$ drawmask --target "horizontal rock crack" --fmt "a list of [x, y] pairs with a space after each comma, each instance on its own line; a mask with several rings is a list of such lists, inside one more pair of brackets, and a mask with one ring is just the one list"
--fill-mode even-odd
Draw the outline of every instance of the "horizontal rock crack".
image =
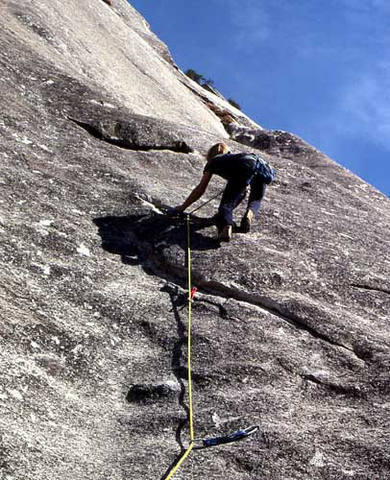
[[[234, 286], [228, 286], [221, 282], [207, 279], [193, 268], [192, 275], [193, 283], [201, 291], [215, 297], [229, 298], [258, 307], [282, 320], [295, 328], [306, 332], [313, 337], [334, 347], [339, 347], [352, 353], [360, 360], [366, 363], [371, 357], [371, 351], [360, 344], [346, 345], [339, 340], [333, 338], [326, 332], [320, 331], [312, 325], [310, 319], [314, 313], [307, 312], [310, 317], [299, 315], [302, 304], [293, 302], [291, 309], [289, 303], [279, 302], [267, 296], [247, 292]], [[186, 289], [187, 270], [183, 265], [167, 258], [164, 252], [166, 245], [164, 239], [166, 235], [174, 235], [171, 224], [164, 215], [155, 217], [141, 216], [134, 224], [134, 228], [127, 228], [121, 234], [127, 246], [131, 245], [138, 258], [138, 261], [149, 274], [156, 275]], [[101, 233], [106, 250], [113, 239], [101, 226]], [[221, 316], [228, 317], [228, 312], [223, 308], [218, 310]], [[153, 237], [153, 232], [157, 227], [158, 231], [157, 236]], [[145, 241], [145, 237], [150, 237], [151, 241]], [[180, 243], [182, 239], [174, 237]], [[315, 313], [318, 308], [313, 306]], [[115, 228], [115, 221], [111, 228]]]
[[329, 381], [324, 381], [312, 374], [301, 374], [302, 378], [307, 381], [309, 381], [325, 388], [338, 394], [348, 395], [355, 397], [361, 397], [365, 395], [358, 386], [352, 385], [344, 385]]
[[303, 320], [296, 316], [282, 310], [275, 301], [268, 298], [250, 294], [227, 286], [221, 283], [212, 281], [210, 282], [201, 281], [196, 284], [210, 294], [217, 294], [250, 304], [259, 307], [286, 322], [297, 329], [304, 330], [312, 336], [333, 346], [345, 349], [351, 352], [361, 360], [365, 361], [365, 357], [361, 356], [352, 348], [334, 340], [327, 335], [317, 331]]
[[357, 288], [366, 290], [370, 291], [374, 291], [383, 293], [390, 294], [390, 290], [388, 289], [371, 286], [367, 285], [359, 284], [351, 284], [351, 286]]
[[[305, 331], [315, 338], [335, 347], [343, 348], [354, 354], [360, 360], [366, 362], [366, 356], [362, 354], [358, 350], [334, 340], [327, 335], [318, 331], [309, 325], [302, 319], [283, 310], [274, 300], [245, 292], [239, 290], [235, 288], [229, 287], [217, 281], [209, 281], [205, 280], [193, 270], [193, 278], [197, 288], [202, 290], [210, 295], [233, 299], [239, 301], [261, 308], [271, 314], [276, 316], [285, 322], [298, 329]], [[132, 241], [139, 243], [138, 247], [145, 251], [145, 247], [148, 253], [146, 262], [146, 266], [154, 273], [174, 283], [183, 283], [186, 279], [186, 272], [180, 267], [161, 260], [160, 256], [156, 254], [151, 246], [147, 247], [145, 242], [139, 242], [136, 236], [132, 234]]]
[[140, 151], [144, 151], [169, 150], [176, 153], [183, 153], [187, 154], [193, 152], [193, 149], [184, 141], [173, 141], [165, 143], [161, 142], [160, 144], [148, 144], [135, 142], [128, 138], [123, 138], [104, 134], [97, 126], [74, 118], [68, 117], [68, 119], [89, 133], [93, 137], [105, 142], [127, 150]]

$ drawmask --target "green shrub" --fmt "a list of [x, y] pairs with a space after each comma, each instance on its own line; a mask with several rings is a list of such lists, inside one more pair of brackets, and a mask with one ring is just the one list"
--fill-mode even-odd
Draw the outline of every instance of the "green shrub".
[[[190, 78], [196, 82], [200, 85], [204, 87], [206, 86], [213, 87], [214, 85], [214, 80], [210, 79], [207, 79], [201, 74], [192, 69], [187, 69], [184, 73]], [[241, 106], [234, 100], [231, 98], [229, 98], [228, 101], [231, 105], [240, 110], [241, 110]]]
[[201, 83], [204, 79], [203, 75], [202, 75], [198, 73], [195, 70], [191, 69], [187, 69], [189, 70], [185, 71], [185, 74], [190, 78], [201, 85], [203, 83]]
[[240, 110], [241, 110], [241, 106], [234, 100], [231, 98], [229, 98], [228, 101], [231, 105]]

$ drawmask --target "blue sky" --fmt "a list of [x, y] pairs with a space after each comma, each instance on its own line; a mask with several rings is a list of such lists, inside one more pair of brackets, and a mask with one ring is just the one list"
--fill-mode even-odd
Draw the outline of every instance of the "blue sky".
[[168, 45], [175, 61], [182, 70], [192, 68], [206, 77], [214, 80], [215, 87], [227, 97], [232, 98], [240, 104], [244, 112], [265, 128], [286, 130], [298, 135], [387, 195], [390, 193], [390, 0], [258, 0], [130, 0], [131, 4], [146, 18], [154, 32]]

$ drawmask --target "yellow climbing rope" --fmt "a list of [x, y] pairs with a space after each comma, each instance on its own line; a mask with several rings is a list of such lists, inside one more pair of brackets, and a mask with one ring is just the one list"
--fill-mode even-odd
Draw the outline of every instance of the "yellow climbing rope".
[[193, 415], [192, 383], [191, 370], [191, 324], [192, 302], [191, 262], [191, 254], [190, 231], [190, 215], [187, 215], [187, 256], [188, 284], [188, 330], [187, 334], [188, 340], [188, 354], [187, 352], [188, 360], [188, 381], [189, 403], [189, 411], [190, 433], [190, 441], [192, 445], [194, 438]]
[[[191, 324], [192, 304], [194, 296], [197, 290], [196, 287], [192, 287], [191, 280], [191, 258], [190, 227], [190, 215], [187, 213], [187, 260], [188, 282], [188, 333], [187, 331], [188, 343], [187, 353], [188, 359], [188, 390], [189, 412], [189, 421], [190, 441], [186, 450], [185, 450], [164, 479], [165, 480], [172, 479], [174, 475], [193, 449], [205, 448], [235, 442], [244, 439], [257, 432], [259, 428], [258, 426], [252, 426], [244, 429], [240, 429], [226, 436], [210, 438], [202, 440], [203, 447], [194, 446], [194, 422], [192, 390], [191, 351]], [[193, 464], [192, 466], [192, 479], [193, 477]]]
[[187, 353], [188, 361], [188, 389], [189, 411], [190, 442], [188, 447], [169, 473], [165, 478], [165, 480], [170, 480], [191, 452], [194, 446], [193, 404], [192, 391], [191, 362], [191, 325], [192, 303], [192, 294], [193, 296], [191, 280], [191, 254], [190, 231], [190, 215], [186, 215], [187, 219], [187, 260], [188, 282], [188, 329], [187, 333], [188, 341]]

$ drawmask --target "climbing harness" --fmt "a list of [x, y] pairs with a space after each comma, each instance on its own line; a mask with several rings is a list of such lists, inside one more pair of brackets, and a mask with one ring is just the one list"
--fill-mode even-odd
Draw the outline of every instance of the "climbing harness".
[[[216, 437], [200, 440], [195, 440], [194, 435], [193, 391], [192, 388], [191, 350], [191, 326], [192, 304], [198, 288], [192, 287], [191, 256], [191, 239], [190, 214], [186, 213], [187, 239], [187, 267], [188, 275], [187, 279], [188, 287], [188, 328], [187, 335], [188, 341], [187, 345], [188, 381], [189, 422], [190, 441], [188, 446], [179, 459], [166, 476], [164, 480], [172, 479], [174, 475], [193, 449], [197, 450], [234, 442], [242, 440], [252, 435], [258, 431], [259, 426], [252, 426], [245, 429], [240, 429], [226, 436]], [[202, 444], [197, 446], [198, 441]]]

